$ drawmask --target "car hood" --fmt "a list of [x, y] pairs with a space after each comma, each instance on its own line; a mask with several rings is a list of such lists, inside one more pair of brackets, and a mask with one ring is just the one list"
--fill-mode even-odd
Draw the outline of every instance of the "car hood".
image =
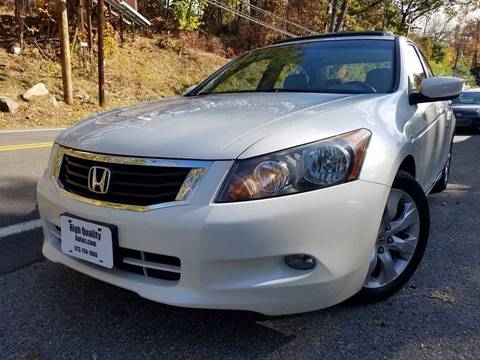
[[57, 139], [57, 143], [74, 149], [109, 154], [165, 158], [216, 160], [236, 159], [249, 147], [260, 140], [305, 118], [319, 115], [323, 109], [350, 106], [352, 102], [360, 101], [365, 95], [322, 94], [310, 93], [244, 93], [183, 97], [153, 101], [107, 112], [88, 119], [64, 131]]

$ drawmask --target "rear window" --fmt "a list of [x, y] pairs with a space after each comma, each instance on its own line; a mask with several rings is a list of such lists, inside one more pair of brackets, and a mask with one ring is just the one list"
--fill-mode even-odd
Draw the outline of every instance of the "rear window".
[[394, 42], [390, 40], [336, 40], [306, 43], [288, 44], [265, 48], [252, 51], [230, 64], [220, 73], [212, 77], [202, 86], [196, 89], [192, 95], [201, 94], [236, 93], [241, 92], [311, 92], [352, 94], [375, 93], [387, 93], [392, 92], [394, 75]]

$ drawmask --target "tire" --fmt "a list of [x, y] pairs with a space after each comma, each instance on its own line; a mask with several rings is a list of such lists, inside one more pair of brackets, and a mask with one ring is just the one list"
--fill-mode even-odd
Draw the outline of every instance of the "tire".
[[433, 187], [430, 193], [433, 194], [439, 193], [444, 191], [447, 187], [449, 179], [451, 161], [452, 143], [451, 143], [447, 161], [442, 171], [442, 174]]
[[[362, 289], [354, 296], [354, 300], [361, 303], [370, 303], [382, 300], [390, 296], [402, 288], [416, 271], [422, 259], [428, 242], [430, 222], [429, 209], [425, 194], [420, 186], [412, 176], [405, 172], [400, 171], [394, 180], [384, 213], [368, 274]], [[392, 260], [394, 270], [399, 272], [393, 277], [389, 278], [393, 273], [391, 269], [387, 271], [390, 267], [386, 265], [388, 257]], [[392, 205], [400, 195], [396, 208]], [[394, 232], [400, 229], [410, 223], [405, 230]], [[415, 235], [416, 239], [414, 248], [413, 245]]]

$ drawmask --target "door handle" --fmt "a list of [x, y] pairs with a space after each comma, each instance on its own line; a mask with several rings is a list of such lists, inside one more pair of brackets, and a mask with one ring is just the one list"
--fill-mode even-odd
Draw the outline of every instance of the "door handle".
[[450, 108], [448, 111], [447, 109], [446, 118], [446, 127], [447, 129], [450, 128], [452, 122], [453, 112]]
[[438, 116], [442, 115], [445, 111], [445, 109], [443, 107], [439, 106], [437, 106], [436, 109], [437, 116]]

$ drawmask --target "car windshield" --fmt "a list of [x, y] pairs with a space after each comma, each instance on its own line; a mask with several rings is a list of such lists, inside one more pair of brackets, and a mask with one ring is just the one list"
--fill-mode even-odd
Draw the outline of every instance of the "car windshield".
[[465, 92], [461, 93], [459, 97], [453, 100], [453, 103], [456, 104], [466, 105], [470, 104], [475, 105], [480, 105], [480, 91], [478, 92]]
[[227, 65], [224, 69], [210, 78], [190, 94], [192, 95], [249, 92], [307, 92], [353, 94], [378, 93], [392, 93], [394, 73], [394, 42], [390, 40], [334, 40], [280, 45], [254, 50]]

